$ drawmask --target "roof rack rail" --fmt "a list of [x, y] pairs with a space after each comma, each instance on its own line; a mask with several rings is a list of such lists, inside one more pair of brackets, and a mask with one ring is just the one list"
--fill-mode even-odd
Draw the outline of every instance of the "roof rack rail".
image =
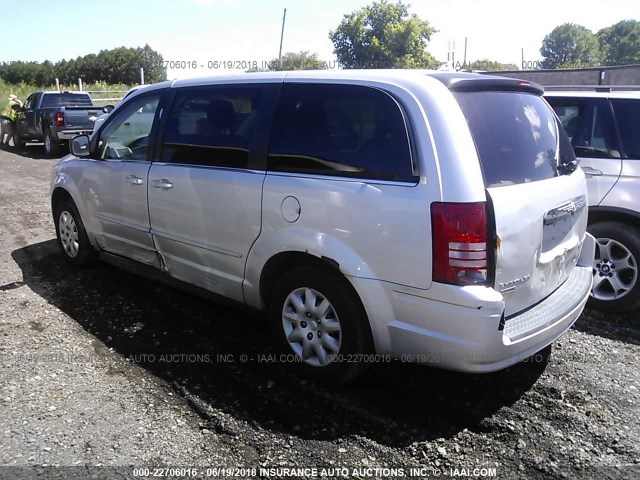
[[567, 91], [565, 90], [574, 91], [589, 91], [602, 92], [625, 91], [640, 91], [640, 85], [552, 85], [544, 87], [545, 91], [555, 91], [560, 90]]

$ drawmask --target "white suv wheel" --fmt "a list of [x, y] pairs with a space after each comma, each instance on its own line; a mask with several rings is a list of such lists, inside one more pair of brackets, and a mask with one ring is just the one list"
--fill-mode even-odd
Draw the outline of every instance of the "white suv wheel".
[[628, 248], [621, 243], [615, 240], [607, 238], [597, 238], [598, 243], [596, 256], [594, 264], [594, 280], [592, 294], [596, 299], [607, 301], [617, 299], [625, 296], [632, 290], [636, 283], [638, 278], [638, 268], [636, 260]]

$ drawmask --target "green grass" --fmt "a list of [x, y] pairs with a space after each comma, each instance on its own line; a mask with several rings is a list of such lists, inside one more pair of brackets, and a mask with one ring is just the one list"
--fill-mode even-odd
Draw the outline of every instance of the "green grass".
[[[110, 85], [103, 82], [97, 82], [92, 84], [86, 84], [82, 89], [89, 92], [97, 105], [118, 104], [118, 100], [106, 100], [110, 98], [121, 98], [127, 90], [133, 86], [122, 84]], [[0, 113], [8, 106], [8, 95], [13, 94], [23, 101], [32, 93], [36, 91], [47, 90], [56, 90], [55, 85], [41, 86], [37, 86], [22, 84], [14, 85], [8, 84], [0, 79]], [[78, 91], [78, 85], [68, 86], [61, 85], [61, 90]], [[100, 93], [91, 93], [91, 91], [100, 91]]]

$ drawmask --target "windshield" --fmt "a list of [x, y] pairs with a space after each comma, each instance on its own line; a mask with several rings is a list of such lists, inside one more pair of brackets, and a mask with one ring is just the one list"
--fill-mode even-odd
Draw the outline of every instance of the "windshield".
[[521, 92], [477, 91], [455, 93], [456, 98], [468, 122], [480, 159], [486, 187], [492, 187], [532, 182], [552, 178], [563, 172], [557, 166], [571, 164], [575, 158], [568, 139], [552, 110], [542, 98], [536, 95]]

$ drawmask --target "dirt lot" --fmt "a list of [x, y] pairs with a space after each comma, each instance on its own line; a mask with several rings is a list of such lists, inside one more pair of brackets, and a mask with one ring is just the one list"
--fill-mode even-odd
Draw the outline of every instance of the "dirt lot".
[[[400, 363], [377, 364], [355, 383], [334, 391], [296, 379], [283, 364], [266, 361], [271, 350], [269, 333], [264, 323], [241, 312], [149, 281], [106, 265], [78, 271], [67, 266], [57, 251], [47, 195], [52, 160], [41, 158], [41, 147], [33, 146], [21, 152], [0, 151], [0, 461], [0, 478], [134, 478], [134, 467], [198, 467], [197, 478], [229, 478], [273, 478], [280, 477], [379, 478], [486, 477], [504, 479], [640, 479], [640, 314], [609, 316], [587, 310], [575, 327], [536, 359], [491, 375], [466, 375]], [[205, 468], [237, 467], [257, 470], [220, 473]], [[307, 467], [297, 473], [283, 469]]]

